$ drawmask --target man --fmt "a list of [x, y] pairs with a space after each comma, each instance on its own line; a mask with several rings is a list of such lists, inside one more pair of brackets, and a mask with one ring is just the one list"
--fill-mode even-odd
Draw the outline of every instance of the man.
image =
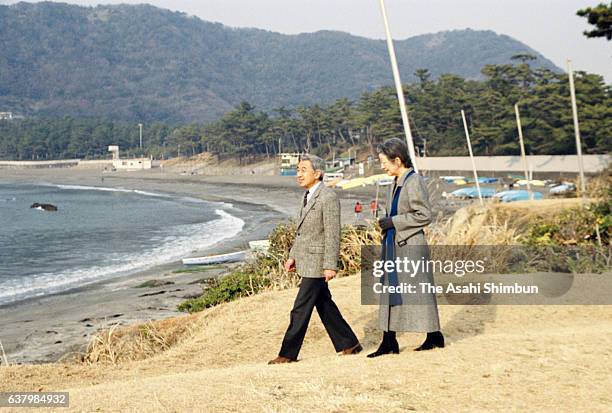
[[315, 307], [337, 352], [347, 355], [359, 353], [363, 348], [333, 301], [327, 284], [337, 274], [340, 243], [340, 204], [336, 194], [322, 184], [324, 163], [321, 158], [306, 155], [301, 157], [297, 169], [297, 180], [299, 185], [306, 189], [300, 207], [295, 239], [285, 266], [286, 271], [296, 271], [301, 277], [301, 282], [290, 317], [290, 324], [285, 334], [278, 357], [268, 363], [271, 364], [287, 363], [296, 361], [305, 336], [312, 312]]

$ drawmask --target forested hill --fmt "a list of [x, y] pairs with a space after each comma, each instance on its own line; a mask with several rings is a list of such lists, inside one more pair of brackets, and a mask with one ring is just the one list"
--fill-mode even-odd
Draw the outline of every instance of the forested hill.
[[[340, 32], [324, 31], [308, 34], [288, 35], [253, 29], [236, 29], [147, 5], [86, 7], [54, 3], [18, 4], [0, 7], [0, 111], [10, 111], [27, 116], [52, 117], [66, 116], [89, 117], [134, 121], [199, 122], [215, 119], [245, 99], [260, 109], [269, 110], [285, 105], [326, 104], [340, 97], [357, 98], [363, 93], [392, 83], [385, 41], [358, 37]], [[558, 70], [552, 63], [525, 45], [511, 38], [488, 31], [462, 30], [414, 37], [395, 43], [404, 82], [413, 82], [415, 69], [428, 69], [434, 77], [444, 73], [453, 73], [465, 78], [479, 78], [481, 69], [487, 64], [507, 63], [513, 55], [528, 53], [539, 57], [531, 66]]]

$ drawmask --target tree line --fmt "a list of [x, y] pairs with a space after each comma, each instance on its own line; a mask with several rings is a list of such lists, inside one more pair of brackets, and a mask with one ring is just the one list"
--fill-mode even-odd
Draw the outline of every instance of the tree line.
[[[341, 98], [330, 104], [278, 108], [270, 112], [261, 111], [248, 102], [242, 102], [218, 120], [210, 123], [175, 125], [160, 123], [145, 124], [143, 132], [144, 146], [139, 149], [139, 124], [95, 119], [71, 118], [0, 121], [0, 159], [31, 160], [70, 158], [96, 159], [108, 157], [107, 146], [118, 143], [124, 156], [149, 155], [159, 158], [194, 155], [204, 152], [247, 160], [251, 156], [273, 155], [281, 151], [305, 151], [325, 157], [338, 156], [350, 148], [369, 148], [373, 153], [377, 144], [390, 137], [403, 137], [403, 129], [395, 91], [391, 86], [363, 93], [357, 101]], [[467, 155], [467, 150], [460, 110], [466, 110], [475, 155], [519, 155], [514, 104], [519, 103], [527, 154], [572, 154], [576, 153], [568, 78], [567, 74], [554, 72], [544, 68], [533, 69], [529, 63], [534, 56], [516, 55], [513, 64], [487, 65], [482, 70], [484, 80], [469, 80], [449, 73], [434, 80], [427, 69], [416, 70], [417, 83], [404, 86], [414, 140], [421, 155], [434, 156]], [[585, 153], [606, 153], [611, 150], [612, 122], [612, 86], [606, 84], [601, 76], [577, 71], [575, 77], [581, 132]]]

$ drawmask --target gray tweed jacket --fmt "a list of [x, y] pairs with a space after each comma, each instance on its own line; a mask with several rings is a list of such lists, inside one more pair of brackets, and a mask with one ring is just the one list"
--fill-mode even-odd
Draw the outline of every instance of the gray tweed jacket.
[[324, 269], [338, 270], [338, 262], [340, 246], [340, 202], [334, 191], [326, 187], [321, 183], [315, 191], [304, 208], [300, 202], [295, 239], [288, 257], [296, 260], [296, 272], [302, 277], [309, 278], [322, 278]]

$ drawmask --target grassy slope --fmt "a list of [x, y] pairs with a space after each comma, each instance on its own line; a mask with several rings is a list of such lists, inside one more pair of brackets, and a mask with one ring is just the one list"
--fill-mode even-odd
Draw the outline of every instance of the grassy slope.
[[[408, 351], [422, 340], [421, 334], [403, 334], [399, 339], [404, 351], [399, 355], [371, 360], [362, 355], [343, 358], [336, 355], [317, 316], [313, 316], [299, 364], [271, 366], [265, 364], [278, 350], [296, 291], [288, 290], [264, 294], [217, 307], [192, 316], [180, 317], [175, 322], [194, 321], [198, 327], [193, 336], [166, 352], [147, 360], [115, 366], [54, 365], [16, 366], [0, 369], [0, 391], [19, 390], [69, 391], [73, 411], [346, 411], [391, 412], [415, 409], [419, 411], [531, 410], [538, 411], [606, 411], [612, 401], [608, 393], [611, 382], [607, 362], [612, 355], [612, 308], [602, 306], [471, 306], [444, 306], [440, 308], [442, 325], [450, 344], [446, 349], [420, 353]], [[354, 328], [368, 351], [375, 347], [381, 334], [376, 330], [376, 307], [360, 305], [358, 276], [333, 281], [332, 292], [344, 315]]]

